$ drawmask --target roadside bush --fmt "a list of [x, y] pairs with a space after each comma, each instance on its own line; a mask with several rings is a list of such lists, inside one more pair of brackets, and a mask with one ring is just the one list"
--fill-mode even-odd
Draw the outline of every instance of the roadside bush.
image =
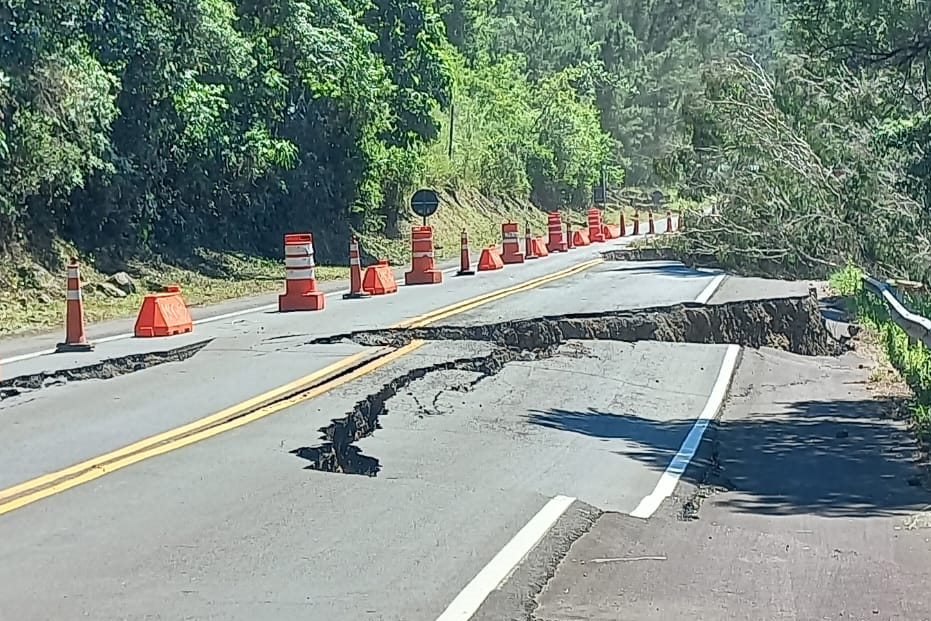
[[[863, 273], [857, 267], [849, 266], [832, 274], [830, 281], [832, 288], [840, 294], [849, 297], [851, 310], [866, 329], [876, 334], [890, 363], [901, 375], [914, 394], [914, 401], [911, 405], [913, 420], [916, 430], [923, 441], [931, 443], [931, 352], [921, 343], [911, 344], [905, 331], [892, 321], [884, 302], [864, 288], [862, 280]], [[903, 303], [913, 312], [926, 317], [931, 316], [931, 297], [925, 294], [907, 294], [903, 294]]]

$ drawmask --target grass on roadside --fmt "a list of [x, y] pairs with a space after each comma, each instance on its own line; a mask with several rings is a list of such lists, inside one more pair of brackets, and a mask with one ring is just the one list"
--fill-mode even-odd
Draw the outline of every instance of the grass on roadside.
[[[96, 271], [90, 258], [86, 258], [81, 267], [87, 323], [136, 316], [145, 293], [162, 290], [165, 284], [179, 284], [189, 306], [198, 306], [283, 290], [284, 271], [281, 261], [237, 254], [197, 250], [195, 259], [183, 265], [171, 264], [158, 260], [131, 262], [122, 268], [135, 282], [136, 292], [122, 297], [115, 297], [116, 291], [99, 284], [107, 281], [109, 275]], [[474, 192], [460, 191], [455, 193], [440, 192], [443, 201], [437, 214], [428, 223], [434, 227], [436, 258], [441, 260], [460, 256], [460, 232], [465, 228], [469, 232], [472, 260], [476, 262], [481, 246], [500, 243], [502, 221], [510, 219], [519, 223], [522, 238], [524, 222], [529, 222], [535, 234], [545, 234], [546, 214], [525, 201], [509, 199], [493, 200]], [[61, 269], [54, 273], [47, 271], [28, 256], [5, 262], [9, 267], [0, 269], [0, 338], [63, 328], [66, 284], [63, 260]], [[410, 225], [416, 222], [409, 221], [401, 224], [401, 239], [389, 239], [382, 235], [362, 235], [360, 242], [366, 254], [387, 259], [394, 265], [407, 265], [410, 260]], [[317, 266], [317, 278], [321, 281], [348, 278], [348, 266]], [[59, 242], [56, 251], [62, 258], [72, 256], [75, 250]], [[577, 222], [585, 217], [576, 215]]]
[[[188, 306], [198, 306], [227, 300], [283, 290], [283, 270], [281, 262], [249, 256], [197, 251], [203, 262], [196, 266], [186, 267], [164, 263], [149, 263], [129, 262], [126, 270], [137, 290], [123, 297], [117, 297], [98, 286], [109, 278], [86, 264], [81, 267], [84, 297], [85, 321], [90, 322], [136, 316], [145, 293], [161, 291], [166, 284], [179, 284]], [[64, 272], [55, 275], [33, 264], [9, 269], [0, 276], [6, 293], [0, 297], [0, 337], [52, 329], [64, 326], [66, 281]], [[318, 280], [330, 280], [348, 277], [348, 267], [317, 266]]]
[[[847, 297], [850, 311], [857, 317], [863, 327], [876, 336], [889, 362], [900, 374], [913, 393], [913, 399], [909, 406], [913, 426], [919, 439], [927, 445], [931, 443], [931, 351], [921, 343], [911, 344], [907, 334], [891, 320], [883, 301], [863, 288], [862, 273], [857, 267], [849, 266], [831, 275], [829, 282], [831, 288], [840, 295]], [[926, 317], [931, 316], [931, 298], [927, 294], [905, 293], [903, 302], [913, 312]]]

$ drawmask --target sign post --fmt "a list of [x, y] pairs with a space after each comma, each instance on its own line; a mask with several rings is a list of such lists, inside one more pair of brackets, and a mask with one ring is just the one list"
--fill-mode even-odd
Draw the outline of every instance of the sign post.
[[599, 185], [595, 186], [593, 194], [593, 203], [602, 207], [607, 203], [606, 188], [606, 174], [605, 167], [602, 165], [600, 175], [600, 181]]
[[654, 208], [654, 209], [658, 211], [664, 200], [665, 196], [658, 190], [656, 190], [651, 193], [651, 198]]

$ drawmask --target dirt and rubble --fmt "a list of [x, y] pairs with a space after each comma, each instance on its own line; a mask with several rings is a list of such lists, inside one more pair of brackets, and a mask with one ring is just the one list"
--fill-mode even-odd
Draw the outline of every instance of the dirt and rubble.
[[837, 356], [849, 349], [846, 340], [837, 340], [826, 327], [816, 293], [812, 291], [806, 296], [734, 302], [718, 305], [686, 304], [633, 310], [545, 317], [468, 326], [443, 326], [360, 331], [315, 339], [306, 344], [333, 344], [349, 340], [361, 345], [402, 347], [416, 341], [471, 341], [493, 343], [496, 347], [490, 354], [446, 361], [414, 369], [394, 378], [356, 403], [351, 411], [320, 429], [322, 443], [313, 448], [304, 448], [301, 456], [311, 462], [311, 468], [325, 471], [373, 476], [375, 472], [353, 444], [375, 432], [379, 426], [379, 418], [387, 413], [387, 402], [414, 382], [436, 372], [451, 370], [466, 370], [481, 374], [472, 385], [499, 372], [507, 364], [515, 360], [536, 360], [549, 357], [571, 341], [609, 340], [626, 342], [653, 341], [704, 344], [736, 344], [751, 348], [769, 347], [807, 356]]

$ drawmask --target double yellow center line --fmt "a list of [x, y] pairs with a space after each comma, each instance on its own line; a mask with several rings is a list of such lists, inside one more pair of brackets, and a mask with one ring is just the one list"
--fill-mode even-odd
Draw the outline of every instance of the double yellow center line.
[[[188, 424], [149, 437], [142, 440], [60, 470], [46, 474], [0, 491], [0, 516], [6, 513], [139, 462], [192, 444], [242, 426], [321, 395], [378, 369], [410, 353], [423, 345], [424, 341], [416, 340], [398, 349], [380, 348], [351, 355], [315, 372]], [[602, 262], [599, 258], [517, 285], [472, 298], [396, 324], [392, 328], [410, 328], [423, 327], [480, 306], [584, 271]]]

